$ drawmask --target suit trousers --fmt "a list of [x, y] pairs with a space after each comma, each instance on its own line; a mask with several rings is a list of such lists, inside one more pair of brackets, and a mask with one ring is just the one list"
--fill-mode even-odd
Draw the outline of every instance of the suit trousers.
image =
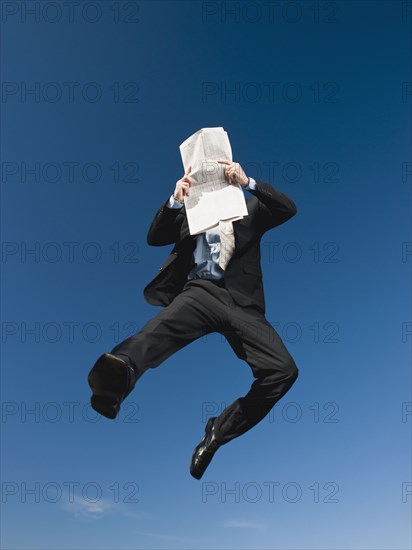
[[248, 363], [255, 379], [246, 395], [237, 399], [223, 410], [215, 422], [216, 436], [219, 443], [224, 444], [248, 431], [266, 416], [275, 404], [292, 386], [298, 375], [298, 368], [276, 331], [266, 319], [262, 310], [257, 306], [239, 306], [232, 298], [226, 287], [223, 279], [218, 281], [196, 278], [187, 281], [180, 294], [175, 297], [171, 303], [145, 324], [141, 330], [115, 347], [111, 353], [125, 360], [140, 374], [151, 368], [157, 367], [175, 352], [207, 334], [215, 332], [223, 334], [237, 356]]

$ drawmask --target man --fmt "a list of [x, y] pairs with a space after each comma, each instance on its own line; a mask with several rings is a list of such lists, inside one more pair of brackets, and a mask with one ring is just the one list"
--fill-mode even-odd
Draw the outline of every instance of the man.
[[223, 334], [238, 357], [246, 361], [251, 368], [255, 379], [248, 393], [224, 409], [220, 415], [209, 419], [205, 428], [205, 435], [193, 453], [190, 470], [193, 477], [200, 479], [219, 447], [246, 432], [266, 416], [275, 404], [292, 386], [298, 375], [298, 368], [279, 336], [265, 317], [265, 303], [260, 262], [260, 240], [265, 232], [285, 222], [297, 213], [296, 206], [291, 199], [265, 182], [248, 177], [238, 163], [221, 160], [229, 184], [239, 184], [253, 195], [246, 199], [248, 215], [225, 226], [224, 233], [216, 227], [195, 236], [190, 235], [183, 197], [189, 195], [192, 182], [189, 176], [191, 166], [176, 184], [174, 193], [158, 210], [148, 232], [147, 243], [153, 246], [175, 245], [172, 251], [153, 279], [144, 290], [144, 297], [151, 304], [165, 307], [137, 333], [100, 357], [89, 373], [89, 384], [93, 392], [91, 402], [94, 409], [108, 418], [116, 418], [122, 402], [133, 389], [138, 379], [150, 368], [155, 368], [178, 350], [204, 335], [214, 332]]

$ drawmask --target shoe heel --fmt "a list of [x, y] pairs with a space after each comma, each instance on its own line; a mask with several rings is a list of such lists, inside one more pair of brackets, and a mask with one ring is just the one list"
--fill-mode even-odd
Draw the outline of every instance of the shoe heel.
[[100, 414], [110, 419], [115, 419], [120, 409], [120, 399], [114, 397], [98, 395], [93, 395], [91, 398], [91, 405], [94, 410]]

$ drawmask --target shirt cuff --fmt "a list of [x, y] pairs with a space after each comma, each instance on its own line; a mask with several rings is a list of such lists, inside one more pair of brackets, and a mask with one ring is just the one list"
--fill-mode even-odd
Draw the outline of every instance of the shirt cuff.
[[245, 186], [245, 190], [246, 189], [250, 191], [251, 190], [256, 190], [256, 182], [253, 177], [249, 177], [249, 182], [247, 186]]
[[173, 194], [172, 194], [169, 199], [169, 203], [168, 201], [167, 206], [169, 208], [175, 208], [175, 209], [183, 207], [184, 203], [181, 203], [175, 199], [174, 200]]

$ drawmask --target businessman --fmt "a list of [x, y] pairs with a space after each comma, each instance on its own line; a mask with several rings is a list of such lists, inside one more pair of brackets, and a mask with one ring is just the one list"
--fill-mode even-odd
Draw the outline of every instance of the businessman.
[[159, 208], [148, 231], [147, 242], [153, 246], [175, 245], [155, 276], [143, 291], [145, 298], [150, 304], [164, 306], [155, 317], [148, 321], [139, 332], [119, 344], [109, 353], [104, 353], [97, 361], [89, 373], [88, 381], [93, 393], [91, 399], [92, 407], [101, 414], [112, 419], [117, 416], [121, 404], [134, 388], [137, 381], [148, 369], [157, 367], [174, 353], [202, 336], [215, 332], [223, 334], [239, 359], [244, 360], [251, 368], [254, 380], [249, 391], [224, 409], [220, 415], [209, 419], [206, 424], [204, 436], [193, 452], [189, 471], [193, 477], [200, 480], [218, 448], [246, 432], [262, 420], [291, 387], [298, 376], [298, 368], [278, 334], [265, 317], [265, 302], [260, 261], [260, 242], [263, 234], [293, 217], [297, 211], [295, 204], [289, 197], [263, 181], [248, 177], [238, 163], [221, 160], [228, 184], [239, 184], [252, 195], [246, 199], [248, 215], [229, 223], [222, 221], [219, 225], [196, 236], [190, 235], [184, 201], [184, 196], [189, 196], [192, 183], [189, 166], [182, 178], [177, 181], [174, 192]]

